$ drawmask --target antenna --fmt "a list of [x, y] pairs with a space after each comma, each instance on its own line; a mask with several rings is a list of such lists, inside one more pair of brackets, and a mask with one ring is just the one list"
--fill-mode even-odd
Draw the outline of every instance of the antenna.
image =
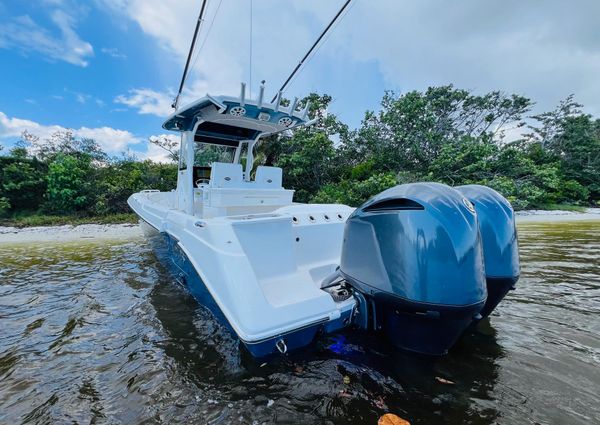
[[178, 92], [171, 106], [176, 110], [178, 106], [180, 96], [182, 92], [186, 79], [190, 63], [194, 49], [197, 37], [199, 30], [203, 17], [207, 0], [203, 0], [201, 8], [196, 25], [187, 59]]
[[314, 50], [325, 35], [340, 16], [349, 4], [350, 4], [351, 0], [347, 0], [337, 13], [320, 35], [308, 51], [300, 61], [289, 76], [281, 87], [271, 101], [272, 104], [279, 94], [284, 91], [284, 90], [291, 80], [301, 67], [306, 60]]

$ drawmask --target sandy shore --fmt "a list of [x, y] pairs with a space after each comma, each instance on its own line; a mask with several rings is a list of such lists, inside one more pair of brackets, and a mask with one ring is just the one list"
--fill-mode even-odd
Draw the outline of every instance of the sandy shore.
[[[18, 228], [12, 227], [0, 227], [0, 244], [48, 242], [65, 242], [99, 240], [124, 240], [138, 238], [142, 236], [141, 230], [137, 224], [112, 224], [106, 225], [92, 224], [74, 226], [70, 225], [41, 227]], [[517, 223], [567, 222], [571, 221], [594, 220], [600, 221], [600, 208], [590, 208], [585, 213], [566, 211], [553, 211], [533, 210], [517, 212]]]
[[0, 227], [0, 244], [7, 243], [61, 242], [84, 241], [97, 240], [113, 240], [134, 239], [142, 236], [142, 232], [138, 224], [111, 224], [107, 225], [95, 224], [86, 224], [77, 226], [67, 225], [59, 226], [37, 227], [20, 228], [10, 227]]
[[564, 222], [590, 220], [600, 220], [600, 208], [589, 208], [584, 212], [563, 211], [559, 210], [555, 211], [537, 210], [518, 211], [516, 214], [517, 218], [517, 223], [544, 222]]

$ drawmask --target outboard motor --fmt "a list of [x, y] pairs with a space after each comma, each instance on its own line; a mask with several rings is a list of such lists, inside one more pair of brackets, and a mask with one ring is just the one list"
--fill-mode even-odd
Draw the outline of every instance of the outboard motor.
[[488, 316], [505, 296], [509, 290], [513, 289], [519, 277], [519, 262], [518, 245], [514, 212], [509, 202], [504, 197], [494, 190], [488, 187], [479, 185], [465, 185], [456, 188], [473, 204], [477, 213], [482, 241], [488, 297], [481, 314], [483, 318]]
[[465, 329], [479, 314], [486, 300], [486, 287], [482, 248], [475, 210], [472, 205], [460, 192], [446, 185], [435, 183], [417, 183], [397, 186], [380, 193], [355, 210], [346, 223], [340, 268], [341, 274], [354, 289], [359, 306], [359, 321], [369, 328], [383, 331], [392, 343], [402, 348], [422, 353], [436, 355], [445, 354]]

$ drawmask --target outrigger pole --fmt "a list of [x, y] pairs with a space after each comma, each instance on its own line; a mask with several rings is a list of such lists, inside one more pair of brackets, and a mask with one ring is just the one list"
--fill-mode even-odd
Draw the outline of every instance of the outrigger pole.
[[288, 84], [320, 42], [325, 35], [330, 29], [340, 16], [349, 4], [350, 4], [351, 0], [347, 0], [334, 17], [320, 35], [308, 51], [300, 61], [292, 72], [278, 91], [271, 101], [272, 104], [281, 94]]
[[203, 0], [193, 36], [192, 42], [190, 48], [184, 70], [178, 92], [171, 106], [176, 110], [177, 110], [179, 99], [183, 89], [187, 75], [189, 66], [193, 53], [197, 37], [199, 30], [203, 17], [207, 0]]

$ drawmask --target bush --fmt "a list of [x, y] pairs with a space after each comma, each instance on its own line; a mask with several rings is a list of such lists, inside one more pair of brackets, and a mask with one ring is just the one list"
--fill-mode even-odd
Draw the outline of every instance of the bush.
[[373, 196], [380, 192], [396, 185], [397, 181], [396, 176], [392, 173], [382, 173], [370, 177], [364, 181], [344, 180], [339, 183], [335, 183], [326, 185], [310, 200], [314, 203], [339, 203], [354, 206], [359, 206]]
[[3, 197], [0, 197], [0, 216], [4, 215], [10, 208], [10, 203], [7, 198]]
[[19, 157], [0, 157], [0, 197], [5, 198], [10, 206], [10, 211], [33, 211], [38, 210], [44, 199], [44, 195], [47, 185], [46, 181], [47, 165], [35, 159]]
[[163, 191], [168, 191], [176, 187], [177, 173], [177, 166], [173, 164], [162, 164], [145, 161], [141, 162], [130, 160], [124, 160], [115, 162], [99, 170], [99, 182], [97, 190], [97, 196], [93, 208], [93, 212], [100, 215], [120, 213], [126, 213], [130, 211], [127, 200], [131, 194], [147, 189], [155, 189]]
[[574, 180], [569, 180], [562, 182], [560, 191], [561, 193], [560, 197], [561, 201], [578, 204], [586, 203], [590, 195], [590, 190], [578, 182]]
[[71, 213], [85, 209], [91, 204], [92, 198], [92, 183], [94, 180], [92, 176], [93, 170], [91, 164], [91, 160], [89, 156], [83, 155], [79, 158], [75, 156], [59, 153], [49, 165], [47, 180], [48, 183], [46, 195], [45, 210], [54, 213]]

